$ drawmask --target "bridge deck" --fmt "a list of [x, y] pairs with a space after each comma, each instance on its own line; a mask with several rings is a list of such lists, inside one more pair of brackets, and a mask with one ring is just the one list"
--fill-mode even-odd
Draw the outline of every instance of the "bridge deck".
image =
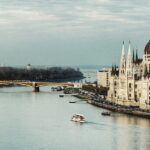
[[12, 85], [10, 84], [19, 85], [33, 87], [49, 86], [53, 86], [51, 85], [55, 86], [59, 86], [57, 85], [62, 86], [74, 86], [75, 83], [67, 82], [36, 82], [28, 81], [14, 80], [2, 80], [4, 81], [0, 81], [0, 85]]

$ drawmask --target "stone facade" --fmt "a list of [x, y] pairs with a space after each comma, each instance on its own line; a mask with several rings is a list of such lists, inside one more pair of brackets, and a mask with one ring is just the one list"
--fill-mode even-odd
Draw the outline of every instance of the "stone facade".
[[145, 48], [144, 52], [143, 59], [139, 59], [138, 57], [137, 50], [135, 55], [131, 53], [130, 42], [129, 45], [128, 51], [127, 58], [125, 54], [124, 44], [123, 42], [120, 64], [118, 67], [112, 67], [110, 72], [109, 81], [101, 74], [99, 80], [98, 78], [98, 82], [101, 86], [102, 83], [106, 82], [110, 83], [105, 87], [109, 87], [107, 98], [109, 100], [122, 105], [131, 106], [138, 106], [144, 109], [150, 109], [150, 43], [149, 41]]

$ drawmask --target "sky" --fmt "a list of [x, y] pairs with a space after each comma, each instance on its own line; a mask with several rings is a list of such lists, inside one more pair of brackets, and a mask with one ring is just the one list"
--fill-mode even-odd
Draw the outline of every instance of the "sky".
[[128, 42], [130, 39], [132, 49], [138, 49], [139, 54], [142, 58], [144, 48], [150, 37], [150, 1], [144, 0], [91, 0], [0, 0], [0, 63], [6, 65], [25, 65], [29, 63], [33, 65], [86, 65], [111, 65], [120, 61], [120, 57], [122, 44], [122, 41], [125, 41], [126, 53], [128, 48]]

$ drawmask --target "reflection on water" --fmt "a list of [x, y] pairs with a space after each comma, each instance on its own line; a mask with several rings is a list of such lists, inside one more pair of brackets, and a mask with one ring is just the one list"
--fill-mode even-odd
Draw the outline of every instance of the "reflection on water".
[[128, 115], [120, 114], [116, 113], [116, 115], [114, 112], [113, 117], [113, 122], [117, 122], [119, 124], [129, 125], [133, 126], [131, 125], [136, 125], [144, 127], [150, 127], [150, 120], [145, 118], [141, 118], [134, 116], [135, 117]]
[[[145, 149], [147, 150], [150, 149], [150, 145], [149, 142], [150, 142], [149, 138], [150, 136], [148, 135], [150, 132], [150, 120], [136, 117], [124, 115], [120, 114], [121, 115], [114, 115], [112, 118], [113, 123], [116, 123], [117, 125], [113, 130], [114, 141], [116, 144], [115, 150], [116, 148], [125, 149], [134, 149], [138, 150]], [[122, 137], [124, 138], [123, 142], [122, 140], [123, 139], [118, 137]], [[122, 146], [124, 147], [125, 145], [125, 148], [121, 148]]]
[[[86, 103], [86, 102], [71, 96], [66, 96], [63, 98], [59, 98], [59, 93], [50, 92], [50, 87], [42, 88], [40, 93], [32, 93], [32, 89], [28, 88], [18, 87], [13, 88], [6, 88], [0, 89], [0, 150], [68, 150], [126, 150], [150, 150], [150, 120], [141, 118], [112, 112], [112, 115], [108, 117], [106, 116], [102, 116], [101, 114], [104, 110]], [[87, 121], [87, 122], [82, 124], [69, 121], [74, 113], [79, 113], [84, 115]], [[70, 104], [69, 101], [77, 101], [73, 104]]]

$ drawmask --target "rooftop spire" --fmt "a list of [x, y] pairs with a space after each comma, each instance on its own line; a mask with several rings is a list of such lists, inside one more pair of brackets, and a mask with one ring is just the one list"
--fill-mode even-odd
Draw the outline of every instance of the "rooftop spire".
[[123, 40], [122, 51], [122, 56], [126, 55], [125, 54], [124, 42]]
[[136, 61], [138, 61], [138, 50], [136, 48]]
[[135, 58], [134, 49], [133, 50], [133, 62], [135, 62]]
[[124, 41], [123, 40], [122, 51], [120, 65], [119, 74], [122, 75], [125, 73], [126, 65], [125, 51], [124, 45]]
[[128, 56], [131, 55], [131, 42], [129, 40], [129, 45], [128, 52]]
[[131, 44], [129, 40], [128, 56], [127, 57], [127, 63], [126, 67], [127, 75], [132, 75], [133, 69], [133, 57], [131, 53]]

